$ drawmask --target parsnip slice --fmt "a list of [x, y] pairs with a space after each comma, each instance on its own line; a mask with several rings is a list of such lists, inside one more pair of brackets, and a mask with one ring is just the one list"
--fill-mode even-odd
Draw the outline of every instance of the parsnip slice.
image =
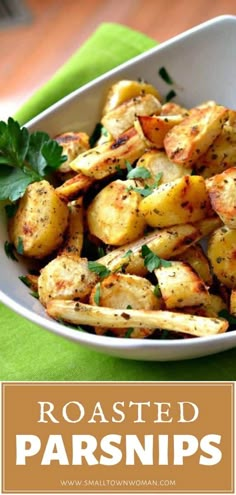
[[47, 304], [47, 311], [48, 315], [55, 319], [61, 319], [76, 325], [105, 326], [111, 328], [126, 328], [135, 327], [144, 328], [148, 327], [153, 329], [153, 331], [157, 328], [169, 330], [189, 334], [193, 336], [210, 336], [225, 332], [228, 327], [228, 322], [224, 319], [200, 317], [200, 316], [184, 314], [158, 310], [157, 311], [147, 310], [127, 310], [92, 306], [78, 302], [58, 300], [54, 299]]
[[116, 172], [118, 167], [119, 168], [125, 169], [128, 160], [131, 164], [136, 160], [145, 152], [145, 144], [133, 127], [111, 142], [107, 142], [102, 145], [97, 146], [86, 152], [81, 154], [71, 162], [70, 166], [74, 170], [95, 179], [100, 180]]

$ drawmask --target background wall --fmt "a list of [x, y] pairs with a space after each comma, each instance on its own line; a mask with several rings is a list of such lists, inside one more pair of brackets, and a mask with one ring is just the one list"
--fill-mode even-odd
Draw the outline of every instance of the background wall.
[[[1, 8], [0, 12], [0, 45], [1, 49], [0, 64], [0, 120], [13, 114], [17, 107], [44, 82], [72, 55], [97, 27], [100, 23], [108, 21], [120, 23], [140, 31], [161, 42], [204, 21], [216, 16], [224, 14], [236, 14], [236, 0], [73, 0], [29, 0], [23, 4], [27, 9], [28, 16], [19, 23], [1, 22]], [[7, 5], [8, 1], [1, 0]]]

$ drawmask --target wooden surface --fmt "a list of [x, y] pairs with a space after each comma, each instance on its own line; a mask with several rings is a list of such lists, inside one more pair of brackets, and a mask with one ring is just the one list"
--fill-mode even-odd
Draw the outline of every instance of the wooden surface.
[[215, 16], [225, 14], [236, 14], [236, 0], [123, 0], [119, 1], [115, 0], [28, 0], [27, 4], [31, 12], [31, 19], [29, 23], [11, 27], [0, 30], [0, 44], [1, 48], [0, 67], [0, 119], [13, 114], [16, 109], [70, 57], [102, 22], [115, 22], [123, 24], [140, 31], [161, 42], [168, 39], [177, 34]]

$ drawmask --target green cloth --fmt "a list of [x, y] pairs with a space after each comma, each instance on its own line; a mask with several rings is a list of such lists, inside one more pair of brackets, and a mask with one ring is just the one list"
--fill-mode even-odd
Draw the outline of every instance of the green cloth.
[[[144, 362], [132, 361], [115, 358], [92, 351], [75, 343], [68, 341], [41, 328], [27, 321], [0, 304], [0, 380], [6, 381], [10, 380], [47, 381], [54, 380], [71, 381], [93, 380], [97, 381], [112, 380], [120, 380], [135, 381], [141, 380], [162, 381], [184, 380], [188, 381], [203, 380], [236, 380], [236, 349], [213, 356], [193, 360], [177, 362]], [[57, 100], [90, 80], [130, 58], [154, 46], [156, 42], [126, 27], [115, 24], [102, 24], [94, 34], [64, 66], [57, 72], [55, 76], [34, 95], [30, 99], [17, 113], [15, 117], [22, 123], [24, 123]]]

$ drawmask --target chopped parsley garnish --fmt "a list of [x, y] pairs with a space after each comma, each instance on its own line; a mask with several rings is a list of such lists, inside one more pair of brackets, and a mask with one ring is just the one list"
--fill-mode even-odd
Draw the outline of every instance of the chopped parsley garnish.
[[88, 266], [89, 270], [95, 273], [102, 279], [108, 276], [111, 272], [107, 267], [95, 261], [88, 261]]
[[123, 258], [130, 257], [133, 253], [133, 252], [130, 248], [129, 250], [125, 252], [125, 254], [121, 257]]
[[128, 191], [132, 190], [140, 194], [141, 196], [146, 197], [153, 193], [154, 189], [156, 189], [159, 185], [163, 174], [161, 172], [156, 175], [155, 181], [153, 185], [149, 186], [146, 183], [143, 188], [139, 187], [130, 186], [128, 187]]
[[169, 91], [165, 97], [165, 102], [169, 102], [170, 101], [177, 96], [176, 92], [174, 90], [170, 90], [172, 91]]
[[175, 82], [173, 80], [167, 71], [165, 67], [161, 67], [158, 72], [160, 77], [168, 84], [171, 85]]
[[141, 249], [141, 253], [143, 258], [144, 258], [144, 264], [147, 268], [149, 272], [153, 272], [155, 268], [156, 269], [160, 267], [166, 267], [171, 266], [171, 262], [163, 259], [156, 255], [147, 245], [143, 245]]
[[101, 135], [105, 137], [108, 137], [109, 135], [108, 131], [107, 130], [104, 126], [102, 126], [101, 131]]
[[144, 167], [137, 167], [130, 170], [127, 175], [127, 179], [147, 179], [151, 177], [151, 175], [148, 169]]
[[4, 249], [6, 254], [8, 258], [10, 258], [15, 261], [19, 261], [18, 260], [15, 255], [14, 250], [15, 249], [13, 244], [7, 241], [5, 241], [4, 245]]
[[89, 143], [91, 148], [93, 148], [96, 144], [96, 143], [100, 137], [101, 136], [102, 128], [103, 127], [101, 123], [97, 123], [89, 139]]
[[40, 131], [29, 134], [28, 130], [24, 127], [20, 127], [19, 123], [10, 117], [7, 123], [0, 120], [0, 200], [9, 200], [13, 202], [20, 198], [24, 193], [28, 185], [34, 182], [39, 181], [46, 177], [49, 173], [58, 168], [68, 158], [62, 154], [63, 149], [56, 141], [51, 139], [48, 134]]
[[145, 185], [143, 188], [135, 187], [132, 186], [128, 187], [128, 191], [134, 191], [141, 195], [141, 196], [146, 197], [150, 195], [153, 191], [154, 187], [152, 186]]
[[6, 214], [9, 219], [13, 217], [15, 214], [18, 208], [18, 204], [14, 203], [10, 204], [9, 204], [5, 206], [5, 208]]
[[96, 287], [96, 288], [94, 296], [94, 300], [97, 306], [99, 306], [100, 302], [100, 293], [101, 287], [99, 282]]
[[134, 330], [134, 328], [128, 328], [124, 336], [126, 338], [130, 338]]
[[17, 244], [16, 249], [18, 254], [23, 255], [24, 253], [24, 248], [23, 241], [21, 237], [18, 237], [17, 242]]
[[31, 287], [31, 284], [28, 278], [26, 277], [28, 276], [19, 276], [18, 279], [19, 277], [19, 281], [20, 279], [22, 283], [28, 287]]
[[236, 325], [236, 317], [230, 314], [227, 310], [228, 309], [223, 309], [219, 311], [218, 316], [225, 319], [229, 322], [230, 325]]
[[100, 246], [99, 245], [97, 249], [99, 258], [103, 257], [103, 255], [104, 257], [106, 253], [105, 252], [104, 248]]
[[158, 283], [155, 287], [153, 292], [154, 294], [157, 298], [161, 298], [162, 296], [161, 291]]
[[163, 339], [168, 339], [170, 334], [169, 330], [163, 329], [162, 331], [161, 329], [160, 337], [158, 338]]
[[39, 299], [39, 296], [38, 292], [34, 291], [33, 290], [30, 294], [31, 296], [37, 299]]
[[97, 143], [97, 142], [101, 136], [102, 135], [106, 137], [110, 136], [106, 128], [99, 122], [95, 125], [95, 127], [89, 139], [89, 143], [91, 148], [93, 148]]
[[133, 169], [131, 163], [127, 160], [126, 159], [125, 163], [128, 173], [130, 173]]

